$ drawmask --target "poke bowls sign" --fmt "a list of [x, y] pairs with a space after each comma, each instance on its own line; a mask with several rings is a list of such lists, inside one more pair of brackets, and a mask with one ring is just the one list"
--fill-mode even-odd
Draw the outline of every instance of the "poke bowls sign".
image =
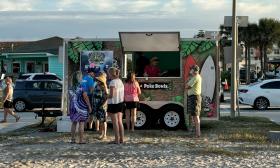
[[152, 90], [167, 90], [171, 89], [170, 84], [171, 83], [166, 83], [156, 82], [150, 83], [144, 82], [140, 82], [139, 84], [141, 89]]

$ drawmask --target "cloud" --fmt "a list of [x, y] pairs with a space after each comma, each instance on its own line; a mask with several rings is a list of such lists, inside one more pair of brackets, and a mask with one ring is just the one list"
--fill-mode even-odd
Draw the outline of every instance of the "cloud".
[[257, 2], [251, 3], [253, 2], [240, 2], [242, 3], [238, 3], [237, 8], [240, 12], [241, 14], [249, 16], [259, 17], [264, 16], [268, 16], [274, 13], [274, 12], [278, 12], [277, 10], [280, 4], [277, 1], [278, 5], [269, 3]]
[[186, 6], [188, 5], [186, 5], [184, 0], [171, 0], [169, 1], [163, 5], [162, 11], [167, 12], [165, 13], [176, 14], [183, 13], [187, 11]]
[[36, 2], [35, 0], [8, 0], [10, 1], [6, 0], [1, 0], [0, 3], [0, 11], [21, 11], [26, 10], [24, 11], [29, 11], [33, 10], [33, 5], [37, 3]]
[[220, 9], [224, 8], [228, 6], [227, 3], [227, 1], [225, 0], [192, 0], [192, 3], [196, 6], [204, 10], [213, 10]]
[[146, 0], [132, 0], [134, 1], [128, 0], [120, 0], [122, 1], [114, 0], [101, 0], [103, 1], [97, 0], [82, 0], [84, 1], [76, 0], [63, 0], [59, 2], [56, 5], [58, 9], [67, 10], [76, 10], [102, 12], [106, 12], [111, 11], [109, 12], [120, 11], [132, 11], [136, 12], [144, 10], [146, 10], [152, 7], [156, 7], [156, 5], [161, 3], [160, 0], [152, 0], [154, 1]]

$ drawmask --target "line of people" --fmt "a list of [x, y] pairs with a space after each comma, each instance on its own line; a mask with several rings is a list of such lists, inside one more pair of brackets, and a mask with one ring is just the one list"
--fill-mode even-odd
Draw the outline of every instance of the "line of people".
[[121, 72], [117, 69], [112, 67], [108, 71], [108, 76], [110, 80], [108, 88], [107, 85], [107, 74], [103, 72], [98, 75], [93, 68], [88, 68], [88, 75], [83, 78], [80, 71], [75, 74], [78, 85], [75, 88], [74, 92], [72, 92], [70, 100], [70, 118], [72, 122], [71, 135], [71, 143], [76, 143], [76, 136], [75, 138], [77, 124], [79, 124], [78, 132], [79, 132], [79, 143], [84, 145], [85, 141], [83, 136], [84, 134], [84, 128], [85, 124], [89, 119], [89, 126], [91, 129], [94, 121], [97, 129], [100, 123], [100, 134], [99, 139], [102, 140], [107, 138], [107, 113], [112, 121], [115, 136], [115, 140], [109, 143], [117, 144], [124, 143], [124, 129], [122, 120], [124, 109], [125, 111], [127, 129], [133, 131], [136, 120], [137, 107], [139, 106], [139, 96], [141, 93], [140, 87], [135, 78], [135, 73], [129, 73], [124, 85], [119, 76]]

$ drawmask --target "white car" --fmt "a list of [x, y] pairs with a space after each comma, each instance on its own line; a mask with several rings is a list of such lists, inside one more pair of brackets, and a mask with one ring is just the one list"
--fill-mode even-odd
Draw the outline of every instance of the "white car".
[[18, 79], [21, 80], [56, 80], [61, 81], [61, 80], [55, 73], [51, 73], [47, 72], [48, 73], [28, 73], [20, 75]]
[[268, 108], [269, 107], [274, 107], [279, 106], [280, 108], [280, 79], [268, 79], [270, 80], [266, 80], [259, 82], [253, 83], [253, 84], [241, 87], [238, 89], [239, 93], [239, 101], [241, 104], [245, 104], [253, 106], [256, 109], [263, 110]]

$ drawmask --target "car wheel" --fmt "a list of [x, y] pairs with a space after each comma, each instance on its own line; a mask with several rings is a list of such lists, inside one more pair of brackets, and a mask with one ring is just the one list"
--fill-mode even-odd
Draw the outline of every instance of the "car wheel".
[[178, 106], [179, 105], [165, 105], [167, 106], [163, 106], [160, 110], [161, 110], [161, 119], [160, 123], [162, 124], [165, 129], [174, 130], [179, 128], [182, 127], [182, 126], [184, 122], [183, 108]]
[[20, 112], [25, 111], [27, 107], [27, 105], [25, 101], [18, 99], [20, 100], [16, 100], [14, 103], [14, 107], [15, 111]]
[[269, 103], [268, 99], [263, 97], [260, 97], [255, 100], [254, 105], [255, 109], [260, 110], [264, 110], [268, 108], [269, 107]]
[[140, 104], [140, 108], [138, 109], [137, 110], [137, 114], [136, 118], [135, 127], [137, 129], [145, 129], [150, 127], [151, 125], [151, 113], [152, 109], [148, 106], [144, 104]]

